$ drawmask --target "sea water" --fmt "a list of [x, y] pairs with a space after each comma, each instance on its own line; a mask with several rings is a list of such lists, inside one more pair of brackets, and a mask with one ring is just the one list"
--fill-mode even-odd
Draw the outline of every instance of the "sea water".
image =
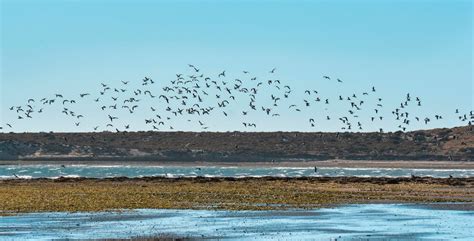
[[62, 239], [97, 239], [168, 236], [213, 239], [238, 240], [350, 240], [356, 239], [371, 240], [391, 239], [404, 240], [410, 239], [459, 240], [471, 240], [474, 236], [474, 211], [436, 209], [428, 206], [399, 204], [366, 204], [362, 205], [352, 205], [312, 210], [249, 211], [182, 210], [159, 210], [147, 209], [110, 212], [86, 213], [66, 213], [62, 212], [21, 214], [16, 216], [0, 217], [0, 240], [39, 240]]
[[424, 169], [402, 168], [351, 168], [329, 167], [319, 167], [316, 172], [314, 167], [256, 167], [202, 166], [155, 166], [133, 165], [68, 165], [64, 166], [58, 165], [0, 165], [0, 179], [25, 178], [45, 178], [72, 177], [91, 177], [95, 178], [114, 177], [132, 177], [159, 176], [172, 178], [177, 177], [194, 177], [198, 176], [211, 177], [258, 177], [267, 176], [284, 177], [339, 176], [378, 177], [409, 177], [412, 175], [446, 178], [450, 176], [457, 177], [474, 177], [474, 169]]

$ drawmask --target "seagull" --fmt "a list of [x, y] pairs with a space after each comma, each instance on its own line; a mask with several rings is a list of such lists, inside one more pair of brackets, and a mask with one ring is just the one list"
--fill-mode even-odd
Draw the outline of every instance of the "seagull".
[[114, 117], [110, 115], [108, 115], [109, 118], [112, 123], [114, 119], [118, 119], [118, 117]]

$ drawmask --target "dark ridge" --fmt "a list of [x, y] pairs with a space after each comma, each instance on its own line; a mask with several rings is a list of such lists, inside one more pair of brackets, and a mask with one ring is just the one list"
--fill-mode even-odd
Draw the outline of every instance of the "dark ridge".
[[55, 160], [134, 161], [218, 161], [222, 162], [229, 161], [249, 162], [264, 161], [309, 161], [338, 159], [345, 160], [395, 160], [474, 161], [474, 134], [471, 126], [460, 127], [415, 131], [411, 132], [377, 133], [338, 133], [272, 132], [129, 132], [113, 133], [109, 132], [89, 133], [0, 133], [0, 160]]

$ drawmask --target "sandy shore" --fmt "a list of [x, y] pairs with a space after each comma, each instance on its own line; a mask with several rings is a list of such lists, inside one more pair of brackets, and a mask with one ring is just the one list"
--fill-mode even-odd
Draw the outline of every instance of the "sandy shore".
[[[284, 178], [180, 178], [174, 179], [155, 177], [147, 178], [115, 178], [103, 179], [73, 178], [18, 180], [8, 180], [0, 181], [0, 209], [4, 214], [22, 212], [69, 211], [100, 211], [122, 209], [158, 208], [248, 210], [259, 210], [301, 208], [315, 208], [332, 205], [362, 203], [405, 203], [474, 202], [474, 178], [432, 178], [428, 177], [402, 178], [320, 177]], [[473, 205], [466, 205], [467, 210]]]
[[48, 165], [123, 165], [150, 166], [226, 166], [249, 167], [333, 167], [358, 168], [407, 168], [430, 169], [474, 169], [474, 161], [470, 162], [458, 161], [382, 161], [344, 160], [314, 161], [287, 161], [265, 162], [202, 162], [198, 161], [194, 162], [164, 161], [115, 161], [111, 160], [105, 161], [82, 161], [56, 160], [52, 161], [32, 160], [13, 160], [9, 161], [0, 161], [0, 165], [37, 165], [41, 164]]

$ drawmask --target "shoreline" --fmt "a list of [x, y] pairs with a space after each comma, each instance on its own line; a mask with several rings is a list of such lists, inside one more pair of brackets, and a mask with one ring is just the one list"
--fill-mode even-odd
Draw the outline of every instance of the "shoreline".
[[100, 161], [75, 161], [64, 159], [66, 160], [6, 160], [0, 161], [0, 166], [5, 165], [109, 165], [144, 166], [197, 166], [208, 167], [212, 166], [219, 167], [329, 167], [352, 168], [402, 168], [425, 169], [474, 169], [474, 161], [397, 161], [369, 160], [365, 161], [355, 160], [338, 160], [316, 161], [286, 161], [264, 162], [239, 162], [185, 161], [116, 161], [112, 160]]
[[464, 203], [464, 209], [474, 210], [474, 178], [435, 178], [425, 177], [403, 178], [324, 177], [280, 178], [276, 177], [254, 178], [177, 178], [173, 179], [157, 177], [131, 178], [120, 177], [100, 179], [92, 178], [62, 178], [56, 179], [6, 180], [0, 181], [0, 216], [20, 213], [61, 211], [72, 212], [86, 211], [91, 212], [134, 209], [195, 209], [230, 210], [263, 210], [312, 209], [337, 205], [354, 204], [387, 203], [432, 204], [441, 203]]

